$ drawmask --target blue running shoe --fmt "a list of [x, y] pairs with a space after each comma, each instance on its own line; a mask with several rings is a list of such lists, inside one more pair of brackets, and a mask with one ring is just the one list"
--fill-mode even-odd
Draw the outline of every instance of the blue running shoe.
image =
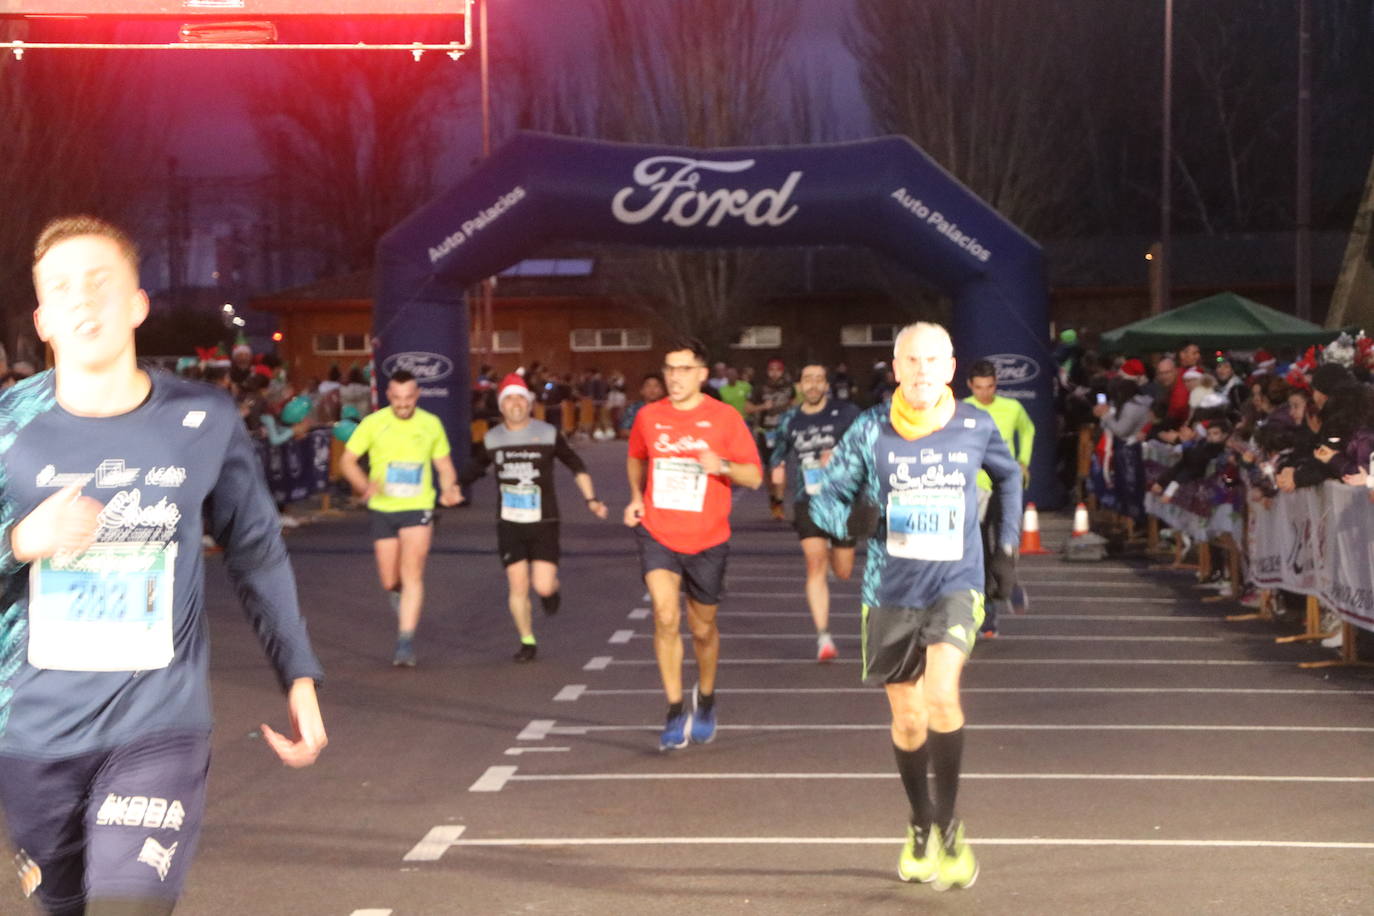
[[709, 709], [701, 709], [699, 684], [694, 688], [693, 697], [693, 713], [690, 726], [690, 739], [693, 743], [702, 744], [710, 743], [714, 739], [716, 731], [716, 710], [713, 702]]
[[665, 752], [685, 747], [689, 743], [688, 734], [693, 727], [692, 714], [684, 712], [678, 715], [668, 717], [660, 737], [659, 750]]

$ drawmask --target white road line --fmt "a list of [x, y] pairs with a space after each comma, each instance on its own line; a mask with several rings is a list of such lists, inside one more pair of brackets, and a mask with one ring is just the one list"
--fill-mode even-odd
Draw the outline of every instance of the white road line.
[[584, 665], [583, 670], [590, 671], [605, 670], [612, 661], [611, 656], [597, 656], [592, 658]]
[[373, 908], [369, 909], [361, 909], [353, 911], [349, 916], [391, 916], [394, 910], [388, 909], [382, 909]]
[[583, 684], [570, 684], [563, 687], [553, 698], [555, 702], [570, 702], [578, 700], [587, 690], [587, 685]]
[[[727, 588], [724, 598], [763, 598], [786, 599], [800, 599], [806, 597], [804, 592], [753, 592], [735, 591]], [[861, 596], [856, 593], [838, 593], [832, 590], [830, 596], [833, 601], [859, 600]]]
[[[1113, 781], [1136, 782], [1222, 782], [1255, 783], [1374, 784], [1374, 777], [1249, 775], [1245, 774], [1109, 774], [1087, 773], [962, 773], [960, 779], [987, 781]], [[900, 777], [896, 772], [813, 772], [719, 773], [682, 772], [678, 773], [617, 773], [533, 774], [512, 776], [510, 782], [540, 782], [692, 780], [717, 781], [782, 780], [892, 780]]]
[[507, 755], [520, 756], [531, 753], [540, 753], [569, 752], [572, 748], [565, 746], [528, 746], [526, 747], [517, 747], [507, 748], [504, 753]]
[[999, 623], [1029, 623], [1048, 620], [1059, 621], [1115, 622], [1162, 622], [1217, 623], [1221, 621], [1221, 617], [1201, 615], [1166, 615], [1062, 614], [1029, 613], [1022, 615], [1009, 615], [1003, 614], [999, 616]]
[[[891, 837], [707, 837], [666, 836], [662, 837], [502, 838], [462, 840], [452, 845], [474, 847], [564, 846], [594, 846], [773, 845], [875, 845], [890, 846], [897, 842]], [[1230, 839], [1147, 839], [1096, 837], [1072, 838], [1042, 837], [1016, 838], [987, 838], [975, 837], [979, 846], [1043, 846], [1211, 848], [1262, 848], [1336, 850], [1374, 850], [1374, 842], [1307, 841]]]
[[456, 844], [466, 828], [461, 825], [440, 825], [430, 829], [424, 838], [403, 857], [403, 861], [437, 861], [446, 849]]
[[1031, 591], [1030, 595], [1031, 599], [1038, 604], [1051, 601], [1058, 602], [1094, 602], [1100, 604], [1112, 601], [1129, 601], [1131, 605], [1144, 604], [1156, 604], [1179, 605], [1196, 599], [1181, 597], [1132, 597], [1125, 599], [1113, 596], [1071, 595], [1044, 595], [1037, 591]]
[[[1133, 665], [1157, 665], [1210, 666], [1238, 667], [1243, 666], [1278, 666], [1293, 667], [1296, 661], [1290, 660], [1183, 659], [1066, 659], [1046, 658], [1024, 659], [1003, 658], [993, 659], [975, 656], [967, 663], [972, 666], [1011, 665], [1104, 665], [1112, 666]], [[817, 666], [813, 658], [727, 658], [719, 659], [719, 665], [743, 666], [750, 665], [780, 665], [799, 664]], [[658, 666], [654, 659], [612, 659], [607, 663], [617, 666]], [[839, 658], [826, 664], [833, 665], [859, 665], [859, 659]], [[694, 666], [696, 660], [684, 657], [683, 666]]]
[[542, 740], [549, 734], [550, 730], [555, 724], [555, 720], [532, 719], [517, 736], [517, 740], [524, 741], [535, 741]]
[[492, 765], [469, 787], [469, 792], [499, 792], [514, 776], [518, 768], [510, 765]]
[[[724, 618], [750, 617], [812, 619], [809, 611], [747, 611], [728, 609], [721, 609], [720, 616]], [[829, 615], [831, 619], [842, 618], [859, 619], [862, 615], [857, 612], [837, 612], [832, 610]]]
[[[1374, 695], [1374, 690], [1348, 690], [1337, 688], [1244, 688], [1088, 687], [961, 687], [960, 694], [1141, 694], [1146, 695], [1169, 694], [1268, 695], [1318, 695], [1328, 697], [1352, 697]], [[727, 695], [764, 694], [856, 694], [879, 695], [878, 687], [841, 687], [811, 688], [792, 687], [788, 688], [717, 688], [717, 693]], [[586, 689], [581, 696], [646, 695], [662, 695], [662, 687], [649, 688]]]
[[633, 630], [616, 630], [610, 637], [608, 641], [611, 644], [626, 644], [635, 635]]
[[[1151, 731], [1277, 733], [1343, 733], [1374, 734], [1374, 727], [1336, 726], [1199, 725], [1173, 724], [980, 724], [966, 723], [964, 729], [978, 731], [1012, 731], [1043, 732], [1054, 731], [1110, 732]], [[719, 724], [717, 730], [770, 732], [779, 731], [823, 731], [828, 732], [877, 731], [890, 729], [890, 722], [869, 724], [854, 723], [804, 724]], [[604, 732], [660, 731], [662, 724], [641, 725], [611, 725], [553, 726], [549, 734], [573, 736]]]
[[635, 608], [629, 612], [628, 619], [633, 620], [641, 620], [649, 618], [651, 614], [651, 608]]
[[[999, 642], [1005, 640], [1019, 641], [1114, 642], [1213, 643], [1223, 642], [1225, 638], [1218, 636], [1147, 636], [1034, 634], [1020, 635], [1002, 634], [997, 637]], [[815, 632], [798, 634], [748, 634], [724, 632], [719, 635], [722, 640], [785, 640], [792, 639], [813, 641], [817, 639]], [[860, 635], [831, 634], [835, 641], [856, 641], [860, 639]], [[654, 639], [655, 633], [631, 634], [630, 639]]]

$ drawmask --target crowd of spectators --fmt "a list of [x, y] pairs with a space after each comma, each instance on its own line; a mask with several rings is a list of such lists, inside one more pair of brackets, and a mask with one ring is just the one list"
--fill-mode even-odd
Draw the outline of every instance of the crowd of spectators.
[[1343, 335], [1330, 344], [1298, 350], [1275, 347], [1246, 351], [1202, 351], [1194, 342], [1145, 358], [1102, 358], [1063, 339], [1056, 353], [1063, 383], [1061, 409], [1068, 429], [1076, 430], [1095, 422], [1096, 440], [1087, 484], [1101, 505], [1138, 521], [1144, 519], [1148, 492], [1165, 504], [1179, 504], [1202, 517], [1227, 503], [1243, 514], [1246, 491], [1259, 500], [1332, 481], [1362, 487], [1373, 484], [1369, 463], [1374, 447], [1374, 410], [1370, 385], [1374, 359], [1374, 340]]
[[[636, 413], [642, 406], [667, 395], [661, 375], [652, 372], [633, 381], [617, 370], [606, 374], [594, 367], [577, 374], [558, 372], [535, 362], [516, 371], [526, 379], [545, 420], [579, 438], [597, 440], [627, 438]], [[714, 364], [703, 392], [735, 408], [758, 435], [765, 438], [783, 412], [798, 400], [797, 381], [800, 366], [788, 368], [782, 359], [770, 359], [761, 378], [752, 366], [732, 366], [723, 361]], [[896, 386], [890, 365], [885, 361], [874, 364], [868, 386], [861, 389], [843, 362], [828, 368], [832, 396], [865, 406], [889, 399]], [[482, 365], [473, 386], [472, 418], [499, 423], [499, 411], [496, 404], [497, 378], [492, 366]]]

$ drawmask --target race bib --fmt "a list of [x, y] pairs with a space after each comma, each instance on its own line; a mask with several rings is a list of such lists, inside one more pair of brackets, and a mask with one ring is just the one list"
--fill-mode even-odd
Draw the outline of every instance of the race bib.
[[503, 521], [518, 523], [529, 523], [538, 522], [542, 520], [541, 491], [540, 486], [533, 484], [502, 484], [500, 488], [501, 494], [501, 503], [500, 516]]
[[386, 496], [397, 498], [408, 498], [422, 495], [423, 464], [418, 462], [390, 462], [387, 466], [384, 480], [383, 491]]
[[895, 490], [890, 492], [887, 505], [887, 548], [890, 556], [929, 561], [957, 561], [963, 558], [965, 498], [961, 491]]
[[809, 496], [817, 495], [820, 491], [824, 468], [818, 458], [804, 458], [800, 460], [805, 493]]
[[29, 625], [28, 661], [37, 668], [85, 671], [139, 671], [165, 668], [173, 658], [172, 624], [176, 544], [161, 548], [146, 544], [111, 543], [94, 545], [80, 555], [43, 559], [31, 564], [28, 611]]
[[703, 511], [707, 482], [707, 476], [701, 464], [693, 459], [671, 458], [655, 458], [653, 468], [651, 500], [657, 508], [694, 512]]

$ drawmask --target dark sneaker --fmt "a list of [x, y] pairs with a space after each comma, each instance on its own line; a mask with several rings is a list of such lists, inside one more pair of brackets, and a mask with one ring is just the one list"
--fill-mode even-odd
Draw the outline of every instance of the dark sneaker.
[[714, 701], [709, 709], [703, 709], [701, 705], [699, 685], [694, 687], [693, 698], [693, 711], [690, 724], [690, 739], [692, 743], [703, 744], [709, 743], [714, 739], [716, 731], [716, 710]]
[[513, 661], [520, 663], [525, 663], [534, 661], [537, 653], [537, 648], [535, 644], [531, 644], [521, 643], [517, 651], [513, 656]]
[[1013, 614], [1024, 614], [1028, 612], [1030, 608], [1030, 600], [1027, 592], [1022, 586], [1018, 585], [1013, 587], [1010, 597], [1010, 605]]
[[410, 667], [412, 668], [416, 666], [416, 656], [413, 645], [409, 640], [398, 642], [392, 662], [393, 666], [398, 667]]
[[660, 736], [659, 749], [664, 752], [685, 747], [689, 743], [688, 732], [693, 726], [691, 713], [684, 712], [678, 715], [668, 717]]
[[557, 591], [547, 596], [540, 596], [541, 607], [544, 614], [548, 616], [554, 615], [558, 612], [561, 602], [561, 592]]

